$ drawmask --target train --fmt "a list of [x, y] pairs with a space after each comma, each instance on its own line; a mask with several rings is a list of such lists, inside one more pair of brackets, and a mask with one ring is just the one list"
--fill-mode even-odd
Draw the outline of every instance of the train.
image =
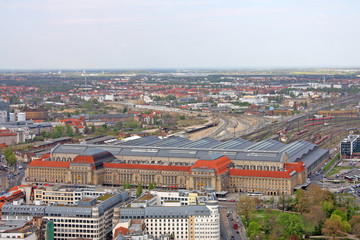
[[315, 144], [319, 144], [323, 141], [328, 138], [328, 135], [325, 136], [319, 140], [315, 142]]
[[297, 133], [297, 135], [300, 135], [308, 131], [308, 129], [305, 129]]
[[321, 118], [314, 118], [304, 120], [306, 121], [310, 121], [325, 120], [329, 120], [333, 118], [331, 117], [323, 117]]
[[283, 129], [279, 131], [278, 130], [278, 134], [286, 134], [287, 128], [287, 127]]
[[324, 122], [316, 122], [318, 123], [313, 123], [305, 125], [303, 126], [306, 127], [316, 125], [324, 124]]

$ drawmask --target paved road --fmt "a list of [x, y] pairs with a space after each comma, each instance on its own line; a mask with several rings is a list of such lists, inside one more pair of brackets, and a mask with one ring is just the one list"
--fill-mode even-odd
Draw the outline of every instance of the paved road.
[[[234, 236], [234, 239], [239, 240], [247, 240], [246, 233], [245, 229], [240, 218], [237, 216], [235, 208], [236, 204], [236, 202], [222, 202], [221, 201], [220, 206], [222, 206], [220, 211], [221, 215], [221, 232], [222, 238], [220, 239], [231, 239], [231, 236]], [[238, 222], [239, 227], [238, 230], [234, 229], [233, 226], [234, 222]], [[230, 217], [226, 217], [226, 213], [230, 211], [231, 212]]]

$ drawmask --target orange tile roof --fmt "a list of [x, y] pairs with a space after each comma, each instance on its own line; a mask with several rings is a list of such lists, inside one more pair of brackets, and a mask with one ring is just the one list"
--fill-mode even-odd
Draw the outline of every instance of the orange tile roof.
[[1, 216], [1, 211], [2, 207], [5, 203], [6, 202], [0, 202], [0, 218]]
[[47, 159], [51, 158], [50, 153], [48, 153], [44, 154], [41, 158], [41, 160]]
[[297, 172], [301, 172], [305, 171], [305, 167], [303, 162], [301, 161], [302, 162], [290, 163], [286, 163], [284, 164], [284, 168], [287, 170], [295, 170]]
[[86, 163], [91, 164], [93, 165], [93, 169], [95, 169], [95, 164], [94, 160], [92, 156], [83, 156], [79, 155], [75, 157], [72, 162], [75, 163]]
[[46, 167], [63, 168], [69, 168], [70, 162], [52, 161], [35, 160], [31, 162], [30, 162], [28, 166], [29, 167]]
[[9, 192], [13, 191], [18, 190], [19, 187], [17, 186], [12, 187], [9, 191]]
[[120, 227], [115, 229], [113, 240], [114, 239], [121, 233], [122, 235], [126, 235], [128, 231], [128, 229], [124, 227]]
[[192, 168], [189, 166], [176, 166], [158, 165], [154, 165], [146, 164], [148, 165], [142, 164], [134, 164], [116, 163], [104, 163], [104, 168], [112, 168], [131, 169], [140, 169], [155, 170], [174, 171], [187, 171], [187, 172]]
[[221, 157], [215, 160], [197, 160], [193, 166], [192, 165], [191, 169], [214, 169], [217, 175], [220, 175], [224, 173], [228, 170], [228, 165], [230, 165], [232, 163], [230, 159], [228, 157], [224, 156]]
[[230, 169], [229, 171], [229, 175], [232, 176], [240, 176], [259, 177], [278, 178], [291, 178], [290, 173], [292, 172], [291, 170], [287, 171], [272, 171], [256, 170], [238, 169]]

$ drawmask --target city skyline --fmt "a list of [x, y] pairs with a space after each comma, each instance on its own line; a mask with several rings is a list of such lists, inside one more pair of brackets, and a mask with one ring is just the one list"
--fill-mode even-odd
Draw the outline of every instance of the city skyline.
[[0, 69], [171, 69], [194, 68], [205, 69], [282, 68], [359, 67], [360, 51], [356, 44], [360, 38], [360, 33], [355, 26], [360, 19], [356, 12], [360, 4], [356, 1], [270, 1], [257, 0], [241, 1], [151, 1], [75, 1], [61, 0], [37, 1], [7, 1], [0, 2], [2, 37], [0, 41], [2, 56], [0, 60]]

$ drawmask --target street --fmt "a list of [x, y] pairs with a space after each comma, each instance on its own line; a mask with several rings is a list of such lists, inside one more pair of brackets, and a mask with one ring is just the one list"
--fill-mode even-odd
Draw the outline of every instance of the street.
[[[235, 206], [236, 208], [236, 202], [219, 202], [220, 210], [220, 219], [221, 235], [221, 239], [225, 239], [224, 240], [228, 239], [247, 240], [246, 233], [245, 229], [240, 218], [240, 217], [237, 216]], [[238, 229], [234, 229], [234, 222], [238, 222]], [[231, 212], [228, 217], [226, 216], [228, 212]]]

